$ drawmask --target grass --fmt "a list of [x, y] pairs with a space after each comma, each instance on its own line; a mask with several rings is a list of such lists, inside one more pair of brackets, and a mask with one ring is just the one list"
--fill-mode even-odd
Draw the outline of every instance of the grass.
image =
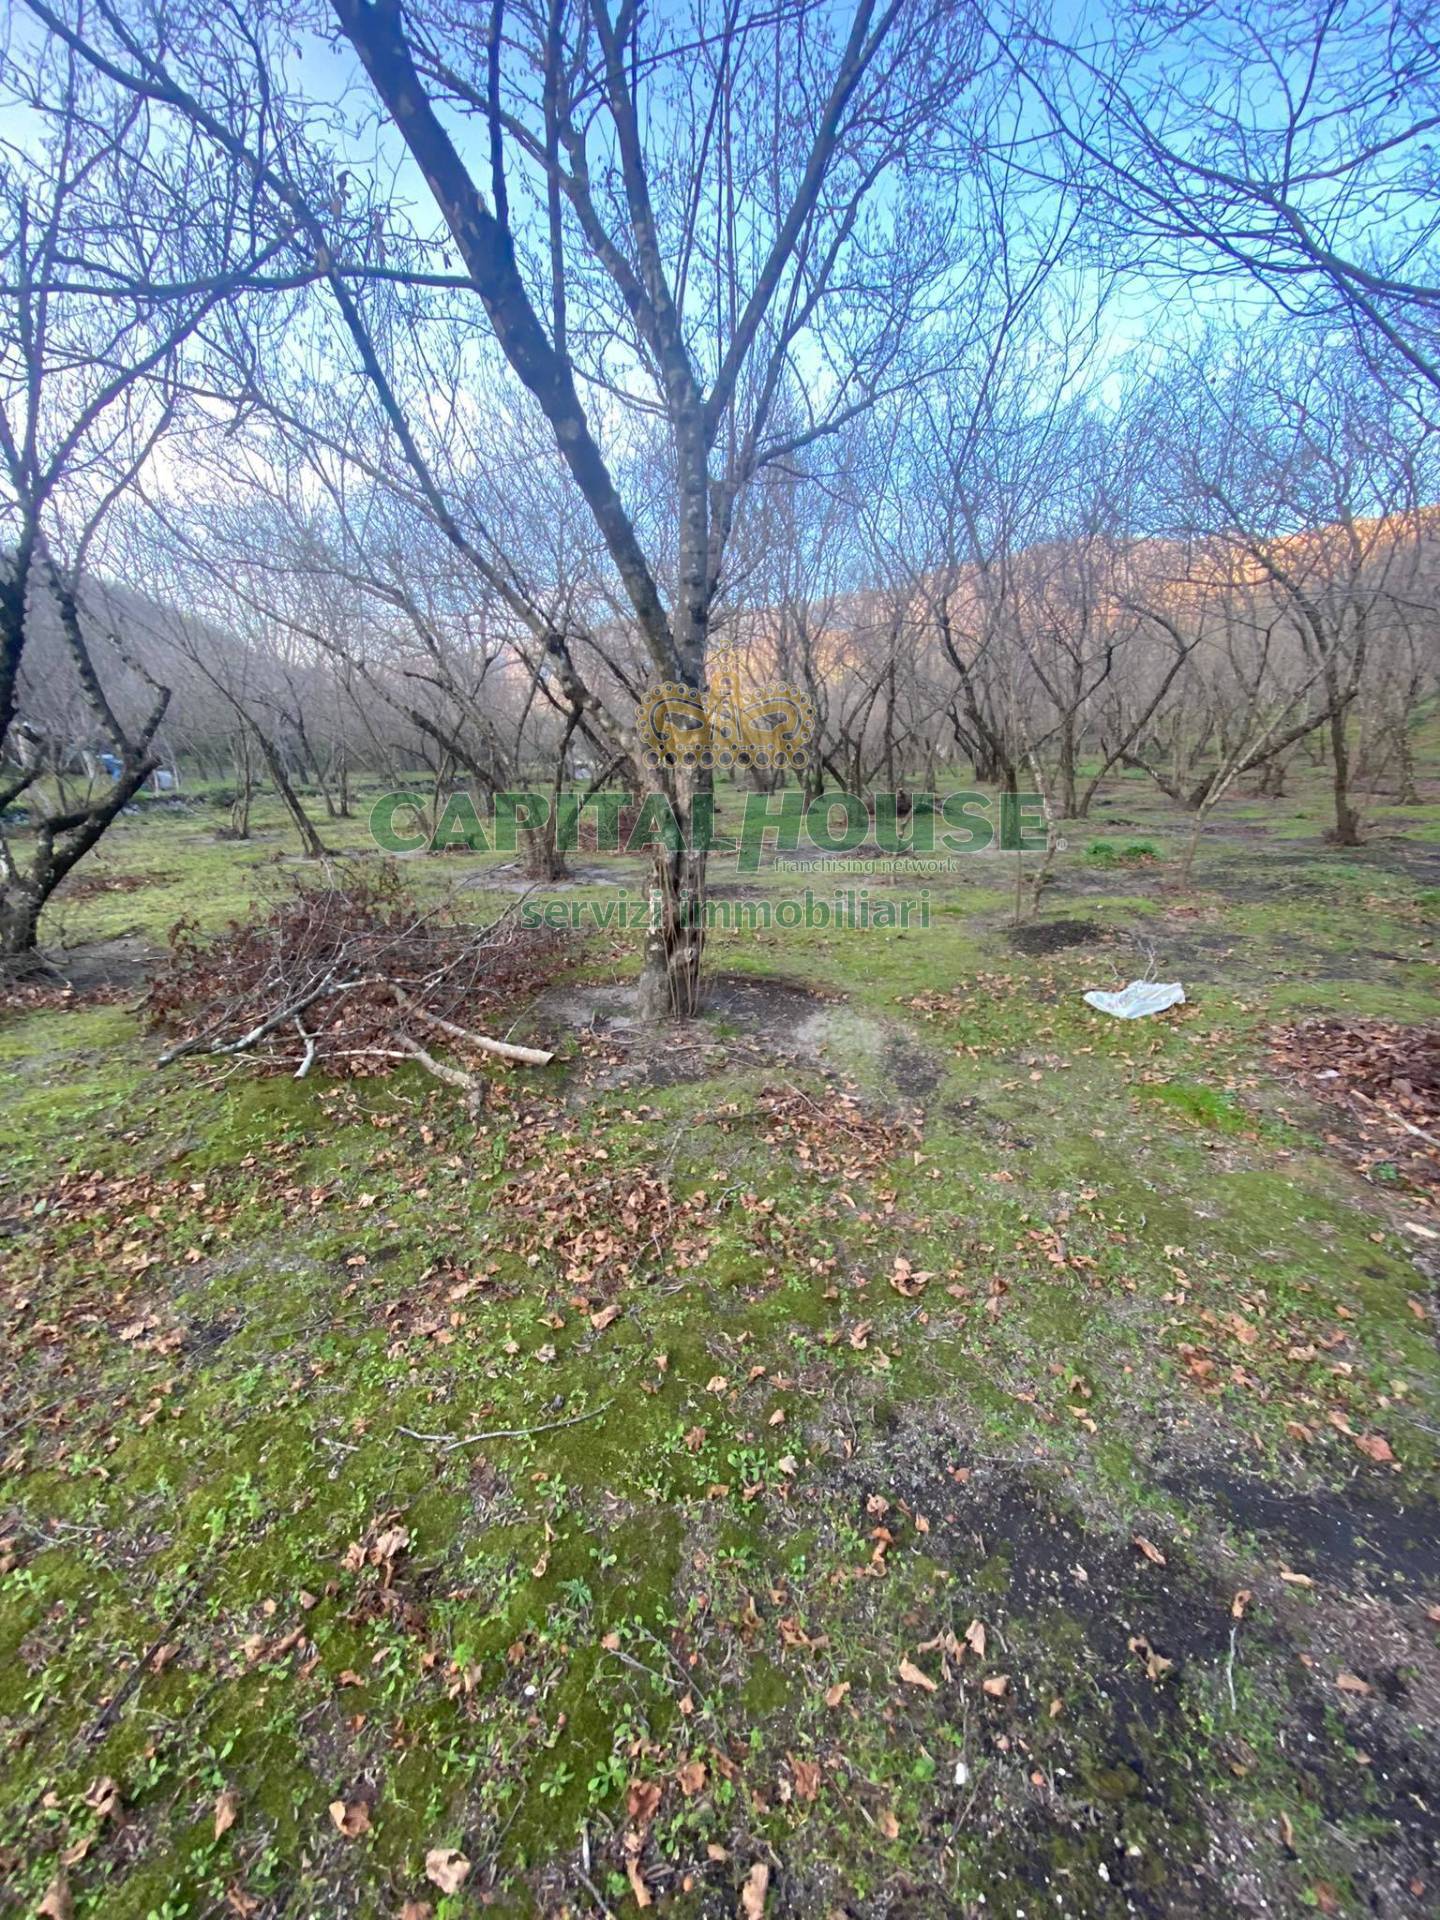
[[[85, 998], [0, 1021], [6, 1353], [0, 1577], [0, 1859], [19, 1912], [64, 1878], [77, 1915], [336, 1914], [634, 1912], [637, 1889], [675, 1915], [731, 1914], [754, 1863], [771, 1866], [771, 1913], [946, 1912], [1219, 1912], [1241, 1897], [1272, 1911], [1425, 1911], [1436, 1836], [1407, 1786], [1435, 1765], [1433, 1475], [1440, 1396], [1431, 1302], [1404, 1222], [1427, 1219], [1423, 1196], [1360, 1177], [1331, 1141], [1335, 1122], [1267, 1066], [1267, 1028], [1306, 1009], [1432, 1017], [1435, 902], [1427, 810], [1375, 808], [1375, 836], [1353, 858], [1322, 846], [1319, 787], [1281, 803], [1228, 802], [1203, 841], [1191, 890], [1172, 888], [1185, 824], [1130, 779], [1106, 793], [1111, 860], [1075, 830], [1044, 913], [1096, 922], [1100, 942], [1030, 959], [1008, 945], [1014, 861], [996, 854], [871, 888], [932, 893], [926, 932], [747, 931], [711, 943], [725, 997], [699, 1038], [638, 1047], [593, 1022], [563, 1034], [552, 1069], [496, 1076], [479, 1125], [414, 1070], [380, 1082], [299, 1084], [189, 1064], [161, 1071], [135, 1014]], [[157, 941], [181, 910], [219, 926], [294, 868], [280, 814], [262, 802], [251, 845], [217, 841], [214, 808], [125, 819], [85, 872], [141, 880], [58, 903], [50, 941]], [[1187, 984], [1188, 1006], [1156, 1023], [1107, 1023], [1080, 996], [1154, 966]], [[515, 900], [501, 857], [409, 861], [418, 888], [464, 884], [479, 913]], [[599, 937], [575, 956], [571, 994], [633, 974], [632, 942]], [[470, 1861], [456, 1893], [426, 1880], [434, 1848]], [[797, 882], [779, 866], [746, 882], [773, 898]], [[326, 833], [363, 849], [363, 820]]]

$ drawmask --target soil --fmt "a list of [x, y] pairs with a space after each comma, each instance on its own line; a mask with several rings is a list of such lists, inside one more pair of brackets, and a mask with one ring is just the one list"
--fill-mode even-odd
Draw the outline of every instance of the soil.
[[1041, 956], [1077, 946], [1097, 943], [1107, 938], [1106, 929], [1096, 922], [1083, 919], [1066, 918], [1046, 921], [1033, 921], [1009, 929], [1006, 937], [1012, 946], [1026, 955]]
[[98, 1002], [131, 996], [148, 981], [160, 950], [139, 935], [126, 935], [70, 949], [49, 949], [35, 956], [34, 963], [7, 979], [0, 973], [0, 1010], [33, 1011], [85, 1001]]

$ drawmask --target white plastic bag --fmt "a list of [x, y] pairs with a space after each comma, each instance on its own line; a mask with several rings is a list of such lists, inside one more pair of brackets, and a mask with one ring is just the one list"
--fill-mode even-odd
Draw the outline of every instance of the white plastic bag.
[[1130, 1020], [1163, 1012], [1173, 1006], [1185, 1003], [1186, 997], [1182, 984], [1132, 981], [1117, 993], [1095, 990], [1087, 991], [1083, 996], [1086, 1003], [1097, 1010], [1121, 1019]]

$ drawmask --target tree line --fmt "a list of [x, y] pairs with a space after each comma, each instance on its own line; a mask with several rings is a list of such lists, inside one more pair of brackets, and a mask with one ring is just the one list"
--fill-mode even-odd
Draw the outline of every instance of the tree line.
[[[804, 690], [820, 720], [809, 788], [895, 789], [964, 760], [981, 781], [1039, 790], [1053, 822], [1084, 815], [1108, 773], [1140, 769], [1198, 823], [1242, 776], [1278, 789], [1295, 754], [1324, 755], [1337, 843], [1357, 842], [1356, 762], [1415, 796], [1410, 725], [1435, 687], [1437, 60], [1421, 9], [1141, 5], [1083, 44], [1032, 11], [930, 0], [646, 6], [597, 0], [148, 6], [143, 0], [18, 0], [0, 73], [12, 123], [0, 170], [0, 808], [27, 805], [29, 833], [0, 833], [0, 946], [29, 949], [44, 901], [170, 752], [231, 779], [240, 834], [257, 777], [274, 783], [312, 856], [360, 771], [490, 794], [542, 779], [641, 783], [634, 715], [652, 680], [703, 690], [718, 655]], [[658, 853], [642, 997], [653, 1016], [695, 1005], [706, 854], [685, 845]], [[68, 747], [104, 745], [121, 772], [95, 789], [45, 781]], [[712, 770], [679, 765], [658, 775], [680, 820], [710, 793]]]

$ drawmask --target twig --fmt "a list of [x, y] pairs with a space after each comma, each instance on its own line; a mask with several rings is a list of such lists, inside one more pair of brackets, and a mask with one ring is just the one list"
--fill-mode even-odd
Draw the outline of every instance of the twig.
[[1232, 1625], [1229, 1638], [1229, 1653], [1226, 1666], [1226, 1677], [1232, 1713], [1238, 1710], [1234, 1683], [1234, 1666], [1236, 1651], [1236, 1628]]
[[593, 1419], [608, 1410], [614, 1400], [609, 1400], [600, 1406], [581, 1414], [568, 1418], [526, 1427], [494, 1430], [456, 1437], [419, 1432], [404, 1426], [397, 1426], [396, 1432], [421, 1442], [438, 1445], [444, 1453], [463, 1447], [494, 1440], [524, 1437], [569, 1427]]
[[85, 1744], [92, 1745], [108, 1728], [138, 1688], [156, 1655], [178, 1629], [201, 1590], [201, 1584], [198, 1580], [193, 1583], [157, 1638], [144, 1653], [122, 1685], [91, 1726]]
[[583, 1867], [577, 1864], [574, 1869], [578, 1878], [597, 1904], [605, 1920], [614, 1920], [614, 1911], [604, 1899]]
[[316, 1036], [304, 1028], [300, 1015], [296, 1014], [294, 1024], [301, 1037], [305, 1047], [304, 1057], [294, 1076], [297, 1081], [306, 1078], [314, 1062], [316, 1051]]
[[1440, 1139], [1420, 1128], [1358, 1089], [1350, 1089], [1352, 1099], [1362, 1101], [1380, 1115], [1386, 1123], [1397, 1126], [1432, 1146], [1440, 1148]]
[[548, 1065], [554, 1058], [553, 1052], [499, 1040], [473, 1032], [418, 1005], [397, 986], [391, 984], [389, 989], [396, 1002], [409, 1013], [464, 1045], [508, 1060], [531, 1065]]
[[480, 1084], [472, 1074], [440, 1062], [409, 1035], [401, 1031], [395, 1031], [390, 1036], [402, 1052], [414, 1058], [435, 1077], [462, 1090], [474, 1100], [481, 1094]]

